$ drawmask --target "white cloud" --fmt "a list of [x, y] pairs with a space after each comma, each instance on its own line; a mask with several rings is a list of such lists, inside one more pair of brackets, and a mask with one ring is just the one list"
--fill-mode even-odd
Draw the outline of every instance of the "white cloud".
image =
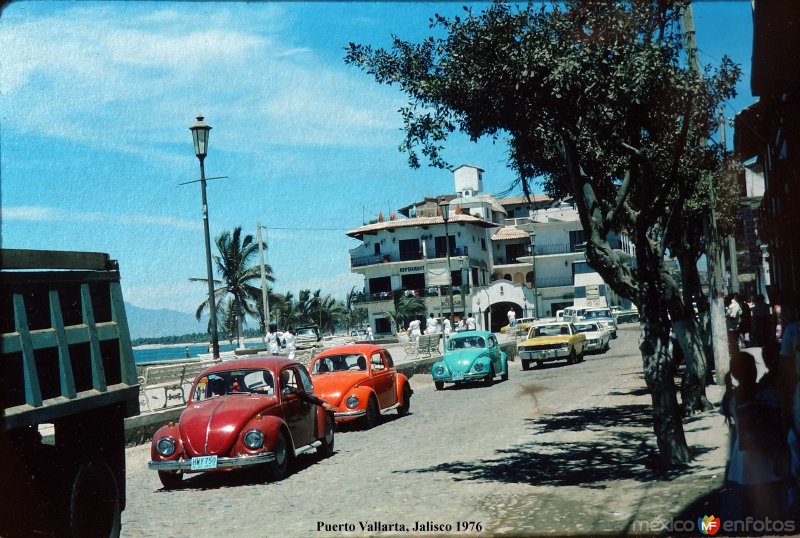
[[38, 221], [42, 222], [51, 221], [98, 222], [103, 222], [127, 225], [148, 225], [180, 229], [200, 229], [200, 222], [166, 216], [131, 214], [122, 214], [95, 212], [67, 212], [58, 208], [35, 206], [17, 206], [15, 207], [1, 207], [0, 216], [4, 221]]
[[183, 6], [152, 12], [119, 4], [64, 9], [59, 15], [40, 18], [13, 16], [15, 5], [8, 7], [0, 24], [0, 48], [8, 52], [0, 66], [0, 86], [5, 94], [0, 106], [5, 130], [62, 138], [125, 153], [146, 153], [150, 159], [168, 159], [170, 144], [185, 144], [185, 125], [192, 113], [203, 112], [212, 124], [225, 124], [227, 135], [217, 146], [228, 151], [254, 153], [262, 150], [265, 138], [273, 144], [373, 147], [396, 143], [400, 120], [395, 111], [401, 103], [397, 94], [372, 82], [359, 71], [349, 69], [343, 64], [332, 67], [321, 63], [312, 50], [295, 35], [296, 29], [287, 29], [283, 10], [263, 3], [237, 7], [212, 3], [202, 5], [207, 13], [199, 14]]

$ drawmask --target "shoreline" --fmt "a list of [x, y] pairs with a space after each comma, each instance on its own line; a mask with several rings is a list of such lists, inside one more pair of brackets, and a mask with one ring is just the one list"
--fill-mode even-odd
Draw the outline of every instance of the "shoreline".
[[[164, 348], [178, 348], [190, 346], [208, 346], [208, 342], [199, 342], [176, 343], [170, 344], [142, 344], [133, 346], [133, 349], [142, 350]], [[258, 343], [264, 340], [260, 337], [255, 337], [251, 338], [243, 338], [242, 340], [245, 345], [249, 343]], [[226, 344], [227, 342], [220, 341], [220, 345]]]

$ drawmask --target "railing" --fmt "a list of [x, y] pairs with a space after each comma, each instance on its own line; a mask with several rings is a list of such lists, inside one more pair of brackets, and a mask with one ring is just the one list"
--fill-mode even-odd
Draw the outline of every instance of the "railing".
[[[379, 292], [367, 294], [361, 293], [354, 296], [352, 302], [356, 304], [390, 301], [393, 301], [396, 292], [402, 293], [402, 295], [409, 298], [416, 297], [439, 297], [439, 287], [427, 287], [429, 288], [400, 290], [385, 292]], [[449, 297], [450, 289], [448, 286], [441, 286], [441, 294], [442, 298]], [[460, 296], [462, 286], [453, 286], [453, 296]], [[464, 293], [468, 295], [470, 292], [470, 287], [464, 284]]]
[[[361, 256], [351, 256], [351, 268], [394, 262], [420, 260], [424, 259], [422, 252], [410, 251], [399, 252], [399, 255], [386, 253]], [[450, 256], [467, 256], [469, 251], [467, 247], [450, 248]], [[446, 252], [437, 252], [429, 256], [429, 259], [438, 259], [446, 257]]]

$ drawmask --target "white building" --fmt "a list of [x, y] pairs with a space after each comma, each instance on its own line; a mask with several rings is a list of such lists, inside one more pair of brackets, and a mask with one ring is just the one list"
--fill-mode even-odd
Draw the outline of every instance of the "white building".
[[[455, 320], [474, 312], [480, 327], [496, 331], [507, 322], [506, 312], [512, 307], [519, 318], [525, 316], [551, 316], [557, 310], [573, 304], [574, 294], [573, 281], [575, 273], [591, 272], [585, 262], [584, 253], [585, 241], [576, 208], [566, 202], [555, 202], [547, 196], [499, 198], [483, 193], [482, 169], [464, 164], [454, 170], [455, 194], [426, 199], [400, 209], [388, 218], [347, 232], [348, 236], [361, 240], [361, 244], [350, 251], [352, 271], [365, 276], [364, 294], [359, 301], [368, 311], [370, 325], [377, 334], [394, 332], [388, 313], [393, 311], [395, 293], [424, 297], [428, 312], [441, 317], [451, 311], [447, 272], [445, 227], [449, 242]], [[624, 236], [609, 238], [615, 246], [633, 254], [632, 247]], [[449, 202], [450, 216], [446, 226], [437, 204], [445, 200]], [[530, 256], [531, 230], [535, 233], [535, 257]], [[609, 293], [610, 304], [617, 304], [616, 296]]]

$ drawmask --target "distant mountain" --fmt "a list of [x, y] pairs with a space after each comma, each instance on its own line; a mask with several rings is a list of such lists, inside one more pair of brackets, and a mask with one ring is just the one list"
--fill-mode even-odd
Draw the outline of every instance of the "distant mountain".
[[160, 309], [156, 310], [137, 307], [126, 302], [125, 306], [130, 331], [132, 339], [153, 337], [174, 336], [203, 332], [207, 326], [207, 316], [203, 316], [199, 322], [194, 315], [167, 309]]

